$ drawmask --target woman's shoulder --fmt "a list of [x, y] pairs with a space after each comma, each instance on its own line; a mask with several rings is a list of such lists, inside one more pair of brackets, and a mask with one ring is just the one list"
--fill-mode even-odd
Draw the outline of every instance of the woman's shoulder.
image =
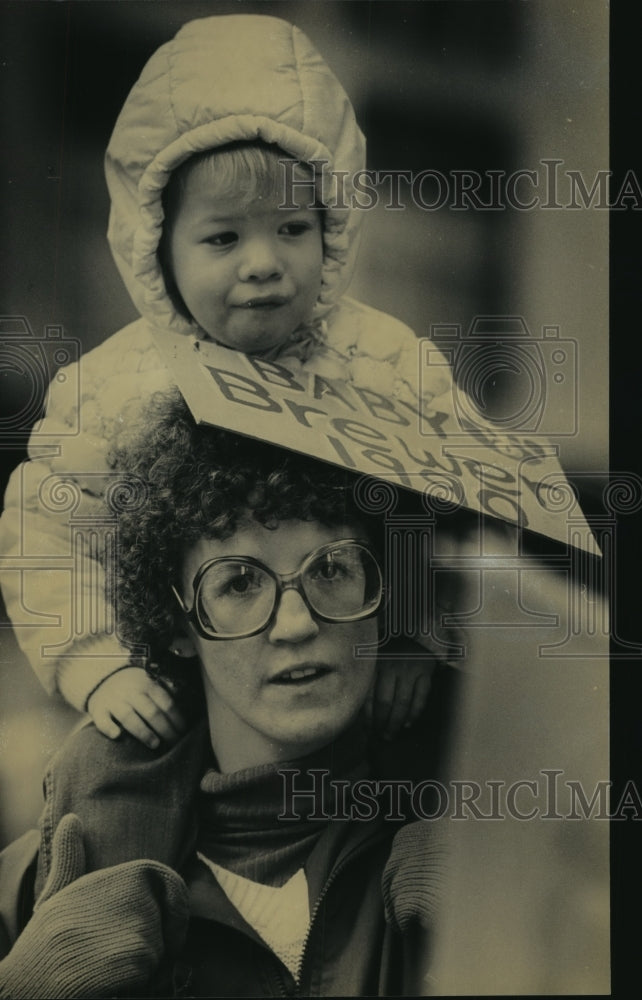
[[140, 778], [145, 774], [150, 778], [159, 773], [167, 774], [171, 770], [184, 768], [189, 760], [193, 760], [193, 767], [199, 770], [204, 751], [204, 724], [201, 719], [173, 746], [152, 750], [124, 732], [115, 740], [105, 737], [90, 720], [82, 720], [71, 732], [50, 760], [46, 770], [45, 791], [79, 796], [99, 793], [103, 788], [128, 787], [131, 777]]
[[153, 751], [125, 733], [117, 740], [111, 740], [101, 734], [91, 722], [83, 721], [68, 737], [50, 761], [44, 778], [45, 804], [40, 821], [42, 839], [36, 888], [41, 889], [49, 872], [51, 839], [62, 817], [72, 812], [81, 820], [88, 871], [144, 856], [175, 867], [181, 857], [192, 818], [191, 809], [208, 754], [209, 742], [206, 724], [200, 720], [173, 746]]
[[389, 856], [382, 875], [381, 885], [387, 922], [391, 923], [402, 933], [414, 924], [419, 924], [426, 930], [432, 929], [438, 917], [449, 867], [450, 848], [449, 829], [441, 819], [429, 820], [417, 819], [399, 828], [393, 839]]
[[456, 741], [460, 702], [464, 694], [465, 676], [461, 670], [445, 665], [435, 672], [429, 699], [423, 714], [411, 729], [404, 730], [400, 737], [383, 748], [387, 758], [384, 769], [388, 781], [396, 779], [404, 789], [399, 798], [405, 818], [395, 833], [382, 877], [382, 888], [387, 920], [402, 933], [417, 923], [427, 931], [435, 925], [448, 873], [451, 847], [452, 823], [450, 816], [448, 775], [451, 752]]

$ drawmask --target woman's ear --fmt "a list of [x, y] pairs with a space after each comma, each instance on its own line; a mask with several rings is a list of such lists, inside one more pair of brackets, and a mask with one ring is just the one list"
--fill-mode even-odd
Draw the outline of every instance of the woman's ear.
[[193, 640], [188, 636], [183, 634], [174, 636], [169, 646], [169, 652], [174, 655], [180, 658], [186, 659], [195, 657], [197, 653]]

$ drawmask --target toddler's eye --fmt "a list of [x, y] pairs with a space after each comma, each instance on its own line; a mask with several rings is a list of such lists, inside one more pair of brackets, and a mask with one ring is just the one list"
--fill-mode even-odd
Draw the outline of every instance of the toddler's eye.
[[206, 238], [205, 242], [211, 245], [218, 247], [230, 246], [238, 240], [238, 235], [233, 231], [228, 231], [214, 234]]
[[309, 223], [305, 222], [291, 222], [282, 226], [280, 232], [285, 235], [296, 237], [301, 236], [310, 231], [311, 227]]

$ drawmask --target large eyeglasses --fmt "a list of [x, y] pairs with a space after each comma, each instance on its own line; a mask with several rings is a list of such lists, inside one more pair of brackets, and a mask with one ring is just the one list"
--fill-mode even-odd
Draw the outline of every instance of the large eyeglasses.
[[173, 591], [188, 619], [204, 639], [229, 639], [249, 637], [269, 627], [276, 616], [282, 593], [287, 589], [296, 589], [313, 615], [324, 622], [343, 623], [364, 619], [376, 614], [382, 602], [383, 590], [382, 574], [375, 555], [366, 543], [357, 539], [345, 539], [320, 546], [305, 558], [296, 572], [284, 575], [278, 574], [253, 557], [220, 557], [209, 560], [200, 567], [193, 581], [194, 602], [190, 610], [173, 586]]

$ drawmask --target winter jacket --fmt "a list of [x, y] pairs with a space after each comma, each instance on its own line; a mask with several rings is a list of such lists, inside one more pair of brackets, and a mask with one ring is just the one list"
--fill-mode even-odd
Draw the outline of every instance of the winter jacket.
[[[391, 820], [388, 814], [390, 800], [383, 794], [381, 811], [367, 821], [330, 821], [305, 866], [312, 897], [311, 923], [297, 983], [285, 966], [242, 919], [209, 871], [194, 861], [196, 789], [204, 769], [209, 742], [206, 724], [200, 723], [163, 755], [150, 751], [127, 736], [114, 744], [87, 724], [78, 729], [56, 755], [45, 776], [46, 803], [38, 837], [31, 831], [0, 855], [0, 957], [8, 954], [30, 917], [33, 904], [50, 871], [52, 838], [62, 818], [73, 812], [82, 822], [87, 872], [98, 872], [142, 859], [166, 865], [180, 873], [189, 886], [190, 916], [185, 945], [179, 955], [150, 977], [148, 996], [380, 996], [423, 995], [426, 987], [430, 942], [443, 881], [447, 845], [439, 823], [415, 818], [412, 810]], [[432, 704], [422, 720], [391, 745], [380, 742], [369, 750], [371, 775], [382, 780], [403, 778], [413, 784], [443, 774], [443, 751], [453, 709], [453, 671], [438, 679]], [[107, 948], [101, 964], [98, 951], [91, 954], [103, 977], [91, 995], [109, 995], [111, 954]], [[100, 920], [101, 895], [98, 882], [90, 903], [94, 918]], [[3, 967], [0, 962], [0, 997]]]
[[[29, 445], [30, 461], [13, 472], [0, 525], [0, 549], [8, 558], [0, 580], [8, 612], [14, 623], [20, 645], [48, 692], [58, 691], [81, 711], [97, 685], [131, 658], [117, 637], [100, 560], [103, 550], [113, 544], [114, 520], [101, 503], [113, 484], [105, 458], [123, 428], [135, 426], [146, 398], [172, 380], [152, 340], [155, 328], [202, 339], [205, 333], [176, 312], [166, 289], [157, 254], [163, 219], [161, 193], [172, 171], [192, 154], [237, 140], [260, 138], [277, 144], [298, 159], [326, 162], [324, 248], [321, 290], [309, 323], [297, 331], [280, 356], [311, 371], [342, 378], [383, 394], [413, 400], [419, 395], [417, 337], [401, 322], [344, 296], [354, 268], [361, 212], [352, 206], [352, 176], [364, 166], [365, 144], [346, 93], [305, 36], [290, 24], [274, 17], [237, 15], [211, 17], [188, 23], [152, 56], [128, 97], [116, 123], [106, 154], [106, 174], [111, 200], [108, 236], [117, 266], [142, 317], [84, 356], [64, 381], [55, 379], [50, 388], [46, 417]], [[423, 373], [422, 396], [426, 401], [447, 391], [446, 363]], [[118, 486], [108, 497], [118, 507]]]

